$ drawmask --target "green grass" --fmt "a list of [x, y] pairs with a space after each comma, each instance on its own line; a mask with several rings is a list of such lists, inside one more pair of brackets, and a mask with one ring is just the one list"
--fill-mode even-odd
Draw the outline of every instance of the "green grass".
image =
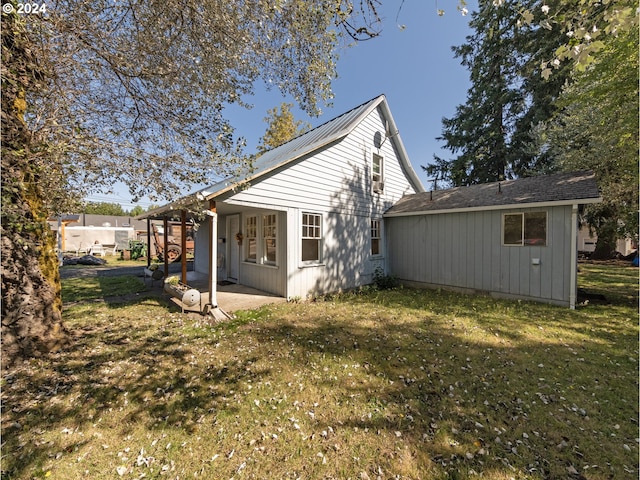
[[133, 276], [126, 276], [104, 277], [98, 277], [65, 279], [62, 283], [62, 290], [61, 294], [64, 303], [83, 301], [102, 298], [125, 295], [145, 291], [146, 287], [141, 279]]
[[2, 391], [2, 478], [202, 478], [473, 479], [638, 478], [638, 269], [584, 264], [580, 276], [581, 284], [608, 296], [613, 303], [588, 305], [575, 310], [530, 303], [501, 301], [485, 297], [406, 289], [337, 296], [310, 303], [279, 305], [239, 314], [233, 322], [210, 325], [201, 317], [169, 312], [161, 302], [148, 298], [129, 305], [78, 304], [64, 313], [74, 337], [68, 348], [47, 359], [34, 359], [4, 373]]

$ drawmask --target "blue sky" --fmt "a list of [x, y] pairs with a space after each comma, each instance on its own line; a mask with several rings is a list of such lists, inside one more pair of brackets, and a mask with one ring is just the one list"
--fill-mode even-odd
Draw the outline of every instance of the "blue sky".
[[[398, 16], [399, 1], [385, 0], [379, 12], [384, 19], [383, 30], [380, 37], [360, 43], [341, 52], [337, 68], [339, 77], [333, 83], [334, 100], [331, 108], [323, 107], [323, 114], [316, 118], [310, 118], [298, 109], [293, 109], [296, 118], [317, 126], [381, 94], [386, 95], [392, 113], [413, 166], [426, 188], [430, 185], [429, 180], [420, 167], [431, 162], [435, 153], [448, 158], [449, 154], [436, 139], [441, 133], [443, 117], [452, 117], [458, 104], [464, 103], [469, 85], [468, 72], [453, 55], [451, 47], [463, 44], [471, 31], [468, 26], [470, 16], [463, 17], [456, 9], [456, 0], [440, 3], [436, 1], [410, 0], [404, 2]], [[263, 120], [268, 110], [285, 101], [295, 103], [276, 91], [266, 91], [257, 85], [255, 97], [248, 99], [254, 106], [251, 110], [231, 109], [227, 114], [238, 135], [247, 139], [247, 153], [253, 153], [267, 126]], [[125, 209], [133, 208], [125, 187], [113, 195], [95, 195], [88, 200], [121, 203]], [[470, 1], [467, 7], [470, 11], [476, 9], [477, 1]], [[443, 16], [436, 15], [438, 7], [446, 10]], [[150, 202], [142, 200], [139, 204], [146, 208]], [[398, 24], [407, 26], [401, 30]]]

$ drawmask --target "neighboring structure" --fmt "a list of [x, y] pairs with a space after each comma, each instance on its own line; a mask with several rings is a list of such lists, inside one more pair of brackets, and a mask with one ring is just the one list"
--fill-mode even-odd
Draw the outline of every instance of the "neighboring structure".
[[196, 234], [195, 271], [207, 274], [214, 308], [216, 281], [225, 279], [288, 298], [301, 298], [371, 284], [376, 271], [397, 276], [403, 282], [422, 286], [439, 287], [575, 306], [577, 287], [577, 216], [580, 205], [601, 201], [593, 175], [585, 173], [539, 177], [425, 193], [409, 161], [384, 95], [378, 97], [258, 157], [253, 174], [241, 188], [236, 181], [220, 183], [182, 200], [149, 212], [141, 218], [174, 218], [178, 212], [184, 220], [186, 209], [208, 213]]
[[[578, 232], [578, 250], [580, 254], [587, 256], [595, 251], [596, 244], [598, 238], [594, 231], [590, 231], [589, 225], [580, 225]], [[637, 250], [636, 242], [630, 238], [616, 240], [616, 252], [626, 257]]]
[[385, 214], [389, 255], [388, 270], [404, 282], [418, 286], [443, 287], [466, 292], [483, 292], [502, 297], [540, 301], [574, 307], [577, 293], [577, 243], [578, 213], [580, 205], [601, 202], [594, 176], [591, 172], [578, 172], [526, 178], [417, 194], [404, 197]]
[[48, 223], [53, 231], [57, 232], [59, 248], [61, 252], [74, 252], [78, 253], [85, 252], [95, 243], [116, 247], [119, 251], [128, 248], [130, 240], [142, 238], [146, 241], [146, 222], [137, 220], [133, 217], [89, 214], [66, 215], [50, 219]]

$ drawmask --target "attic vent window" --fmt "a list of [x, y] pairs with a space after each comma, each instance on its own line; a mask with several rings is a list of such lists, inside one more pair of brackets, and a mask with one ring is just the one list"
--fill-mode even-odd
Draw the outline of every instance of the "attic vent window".
[[373, 192], [379, 194], [383, 193], [384, 189], [383, 168], [383, 157], [379, 155], [374, 153], [372, 159], [372, 186]]

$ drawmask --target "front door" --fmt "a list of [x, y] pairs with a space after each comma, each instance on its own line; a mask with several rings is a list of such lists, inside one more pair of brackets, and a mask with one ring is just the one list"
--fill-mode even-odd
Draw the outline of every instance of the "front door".
[[240, 230], [240, 220], [238, 215], [228, 216], [228, 232], [227, 236], [229, 249], [228, 278], [238, 283], [239, 273], [240, 251], [241, 247], [236, 240], [236, 235]]

